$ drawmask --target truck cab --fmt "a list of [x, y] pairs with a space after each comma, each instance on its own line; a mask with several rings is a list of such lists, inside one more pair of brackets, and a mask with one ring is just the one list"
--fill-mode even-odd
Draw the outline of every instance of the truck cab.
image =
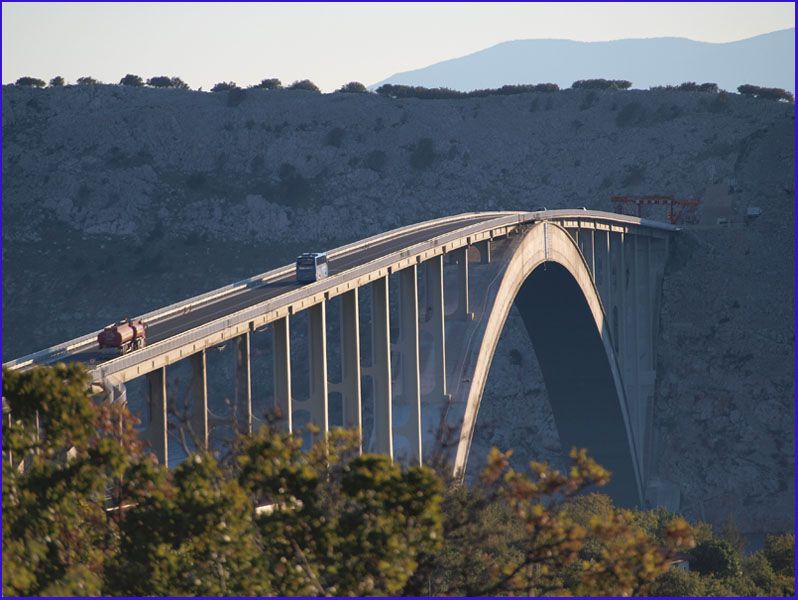
[[296, 279], [298, 283], [307, 283], [314, 282], [327, 277], [329, 273], [327, 257], [326, 253], [303, 253], [296, 259]]

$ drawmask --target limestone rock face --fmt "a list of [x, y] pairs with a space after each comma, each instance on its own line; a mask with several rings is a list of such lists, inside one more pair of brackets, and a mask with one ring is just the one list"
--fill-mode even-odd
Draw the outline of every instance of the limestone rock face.
[[[701, 199], [708, 188], [726, 190], [723, 206], [737, 222], [723, 229], [708, 221], [683, 233], [673, 245], [662, 296], [653, 467], [658, 477], [680, 486], [683, 508], [691, 516], [721, 523], [731, 514], [745, 532], [792, 528], [793, 464], [793, 120], [792, 106], [729, 95], [658, 91], [595, 92], [580, 90], [460, 100], [391, 100], [371, 94], [316, 94], [300, 91], [249, 90], [241, 103], [230, 102], [226, 94], [112, 86], [74, 86], [41, 90], [5, 86], [3, 96], [3, 359], [12, 358], [99, 328], [123, 315], [138, 314], [286, 263], [304, 250], [323, 250], [405, 224], [465, 211], [573, 207], [613, 210], [612, 194], [661, 194]], [[494, 361], [475, 436], [473, 471], [490, 445], [514, 449], [520, 464], [532, 458], [557, 462], [562, 454], [534, 353], [518, 318], [512, 315]], [[750, 205], [762, 208], [762, 215], [746, 223], [742, 217]], [[664, 211], [649, 210], [647, 216], [665, 219]]]

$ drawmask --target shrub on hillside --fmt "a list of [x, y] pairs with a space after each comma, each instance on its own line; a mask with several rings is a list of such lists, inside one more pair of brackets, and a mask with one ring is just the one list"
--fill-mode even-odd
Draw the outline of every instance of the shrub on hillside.
[[623, 107], [616, 115], [616, 125], [619, 127], [624, 127], [642, 124], [645, 118], [645, 108], [638, 102], [630, 102]]
[[228, 92], [234, 89], [238, 89], [237, 83], [230, 81], [232, 82], [221, 82], [217, 83], [211, 88], [211, 92]]
[[366, 86], [359, 82], [350, 82], [347, 83], [337, 90], [337, 92], [346, 93], [368, 93]]
[[15, 83], [17, 86], [26, 87], [31, 87], [42, 88], [46, 85], [44, 81], [40, 79], [32, 77], [25, 76], [17, 79]]
[[102, 83], [95, 79], [90, 76], [85, 76], [77, 79], [77, 85], [98, 85]]
[[127, 74], [120, 80], [119, 84], [125, 86], [140, 87], [144, 85], [142, 77], [132, 74]]
[[369, 153], [364, 160], [364, 165], [370, 169], [377, 172], [381, 172], [385, 165], [387, 160], [387, 157], [385, 152], [381, 150], [376, 150]]
[[236, 87], [229, 90], [227, 96], [227, 105], [230, 107], [235, 107], [241, 104], [245, 98], [247, 94], [247, 90], [240, 88]]
[[465, 93], [465, 97], [485, 97], [497, 95], [512, 95], [535, 92], [552, 92], [559, 91], [559, 86], [555, 83], [540, 83], [538, 84], [521, 84], [505, 85], [499, 88], [478, 89]]
[[303, 90], [318, 93], [320, 93], [320, 89], [311, 81], [307, 79], [295, 81], [287, 88], [290, 90]]
[[63, 77], [61, 76], [54, 76], [49, 82], [49, 86], [52, 87], [62, 87], [65, 85], [65, 81]]
[[571, 87], [575, 89], [611, 90], [624, 90], [630, 88], [632, 84], [630, 81], [624, 80], [609, 80], [600, 78], [598, 79], [593, 79], [579, 80], [574, 82]]
[[446, 88], [427, 88], [419, 86], [413, 86], [390, 84], [384, 84], [375, 91], [379, 94], [391, 98], [408, 98], [431, 99], [445, 99], [462, 98], [466, 97], [466, 93]]
[[415, 169], [422, 170], [431, 166], [435, 159], [434, 141], [429, 138], [423, 138], [411, 147], [409, 160], [411, 166]]
[[329, 130], [325, 137], [324, 144], [327, 146], [332, 146], [337, 148], [341, 146], [345, 133], [344, 129], [340, 127], [336, 127], [330, 130]]
[[692, 82], [684, 82], [675, 88], [679, 91], [701, 92], [710, 93], [719, 93], [719, 88], [717, 83], [706, 82], [699, 84]]
[[790, 103], [794, 103], [794, 97], [792, 93], [786, 90], [779, 88], [770, 88], [752, 85], [750, 84], [745, 84], [738, 87], [738, 92], [743, 95], [747, 95], [759, 98], [779, 101], [783, 100]]
[[251, 87], [254, 89], [264, 89], [269, 90], [282, 88], [282, 84], [280, 80], [276, 78], [268, 78], [263, 80], [258, 84]]
[[559, 85], [552, 83], [542, 83], [538, 84], [529, 84], [507, 85], [497, 88], [480, 89], [464, 92], [447, 88], [428, 88], [421, 86], [412, 86], [393, 84], [384, 84], [375, 91], [379, 94], [391, 98], [446, 99], [479, 98], [500, 95], [511, 95], [535, 92], [553, 92], [559, 90]]

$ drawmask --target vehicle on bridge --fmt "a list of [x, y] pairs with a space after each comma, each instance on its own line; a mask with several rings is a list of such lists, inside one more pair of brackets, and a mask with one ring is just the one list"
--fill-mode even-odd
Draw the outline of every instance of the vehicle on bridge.
[[111, 348], [118, 349], [121, 354], [125, 354], [131, 350], [135, 350], [143, 347], [146, 343], [146, 335], [147, 325], [141, 320], [132, 320], [128, 318], [113, 324], [109, 325], [102, 330], [98, 335], [98, 344], [101, 349], [106, 348]]
[[296, 280], [300, 283], [305, 283], [314, 282], [327, 277], [329, 273], [327, 257], [326, 253], [303, 253], [296, 259]]

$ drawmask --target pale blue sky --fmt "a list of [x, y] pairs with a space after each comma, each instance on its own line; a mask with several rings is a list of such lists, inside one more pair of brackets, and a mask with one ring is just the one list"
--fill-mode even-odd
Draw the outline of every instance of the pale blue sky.
[[680, 36], [707, 42], [727, 42], [794, 26], [794, 3], [515, 3], [440, 3], [418, 4], [296, 3], [292, 4], [206, 3], [2, 3], [2, 81], [7, 84], [26, 74], [48, 80], [61, 74], [69, 83], [86, 74], [113, 84], [126, 74], [179, 76], [191, 86], [207, 89], [216, 82], [232, 80], [245, 87], [266, 77], [278, 77], [285, 83], [307, 78], [329, 92], [351, 79], [371, 84], [397, 72], [418, 68], [514, 39], [551, 38], [596, 41], [636, 37]]

